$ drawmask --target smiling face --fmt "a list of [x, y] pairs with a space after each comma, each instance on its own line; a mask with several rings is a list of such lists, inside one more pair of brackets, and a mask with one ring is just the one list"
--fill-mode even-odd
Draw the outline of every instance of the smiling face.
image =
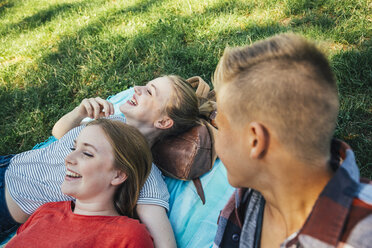
[[109, 193], [113, 194], [116, 187], [112, 185], [112, 181], [117, 174], [117, 170], [114, 167], [114, 159], [113, 150], [102, 129], [96, 125], [92, 125], [86, 127], [82, 130], [75, 143], [71, 153], [65, 158], [66, 172], [66, 176], [61, 188], [63, 193], [81, 200], [100, 199], [98, 198]]
[[160, 77], [151, 81], [144, 86], [138, 86], [134, 87], [135, 92], [132, 99], [120, 106], [120, 111], [124, 114], [127, 119], [127, 123], [138, 128], [145, 126], [153, 127], [155, 122], [160, 119], [166, 115], [164, 111], [167, 103], [169, 101], [170, 97], [173, 92], [173, 88], [172, 83], [167, 77]]

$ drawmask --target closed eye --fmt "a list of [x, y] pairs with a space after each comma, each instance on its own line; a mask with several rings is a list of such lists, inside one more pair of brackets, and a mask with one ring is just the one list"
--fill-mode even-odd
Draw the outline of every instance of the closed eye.
[[87, 152], [83, 152], [84, 155], [89, 157], [93, 157], [93, 155]]
[[[82, 152], [85, 156], [89, 157], [93, 157], [94, 155], [88, 152]], [[75, 147], [71, 147], [70, 149], [71, 151], [75, 151], [77, 149]]]
[[148, 95], [152, 95], [151, 91], [147, 89], [147, 92], [150, 94]]

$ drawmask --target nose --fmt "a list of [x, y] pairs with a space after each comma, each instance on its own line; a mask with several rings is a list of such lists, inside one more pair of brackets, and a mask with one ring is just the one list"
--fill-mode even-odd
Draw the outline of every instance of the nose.
[[137, 95], [141, 95], [142, 94], [142, 90], [143, 86], [136, 86], [135, 85], [134, 90]]
[[75, 153], [75, 151], [70, 151], [72, 152], [68, 154], [65, 159], [65, 163], [66, 167], [68, 165], [72, 165], [76, 164]]

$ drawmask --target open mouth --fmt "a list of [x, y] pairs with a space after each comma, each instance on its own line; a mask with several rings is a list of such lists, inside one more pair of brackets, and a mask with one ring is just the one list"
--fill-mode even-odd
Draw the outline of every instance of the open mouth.
[[69, 170], [66, 170], [66, 177], [71, 178], [80, 178], [83, 177], [79, 174]]
[[128, 103], [133, 106], [137, 106], [138, 104], [137, 100], [136, 99], [134, 94], [130, 100], [128, 100]]

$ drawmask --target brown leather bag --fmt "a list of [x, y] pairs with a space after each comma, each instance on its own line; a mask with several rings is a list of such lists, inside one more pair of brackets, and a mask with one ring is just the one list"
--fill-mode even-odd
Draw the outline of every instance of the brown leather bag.
[[[200, 119], [201, 124], [194, 127], [182, 134], [172, 137], [167, 138], [155, 144], [152, 149], [154, 162], [165, 175], [174, 178], [184, 180], [193, 180], [196, 190], [202, 201], [205, 205], [205, 197], [201, 182], [199, 177], [211, 170], [217, 157], [214, 147], [214, 133], [217, 129], [210, 124], [211, 119], [208, 120]], [[186, 80], [192, 87], [196, 89], [196, 93], [198, 97], [207, 98], [211, 98], [215, 96], [211, 93], [209, 85], [204, 80], [197, 76]], [[213, 118], [215, 113], [211, 113], [211, 118]]]

